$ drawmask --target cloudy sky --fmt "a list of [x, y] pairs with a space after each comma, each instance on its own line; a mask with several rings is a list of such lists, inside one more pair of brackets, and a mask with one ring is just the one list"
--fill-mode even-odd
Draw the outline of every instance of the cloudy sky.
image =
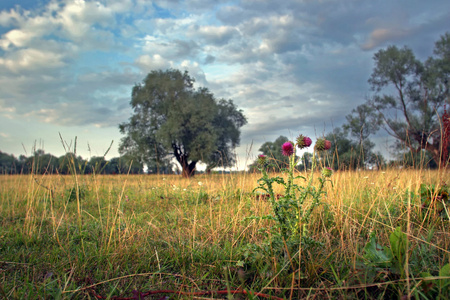
[[372, 54], [389, 45], [409, 46], [421, 60], [431, 55], [435, 43], [450, 27], [450, 0], [413, 1], [378, 0], [371, 1], [353, 0], [248, 0], [220, 1], [216, 0], [158, 1], [136, 0], [0, 0], [0, 151], [17, 155], [31, 155], [34, 146], [60, 157], [65, 151], [59, 135], [70, 147], [77, 136], [77, 153], [86, 158], [103, 155], [113, 140], [113, 146], [106, 159], [117, 156], [120, 139], [118, 124], [127, 120], [131, 114], [129, 103], [132, 86], [141, 81], [150, 70], [173, 68], [189, 71], [199, 86], [207, 87], [219, 98], [232, 99], [248, 118], [248, 125], [242, 128], [241, 145], [237, 150], [241, 167], [255, 156], [260, 145], [281, 135], [294, 137], [301, 133], [316, 137], [341, 125], [352, 108], [364, 102], [371, 93], [367, 80], [373, 67]]

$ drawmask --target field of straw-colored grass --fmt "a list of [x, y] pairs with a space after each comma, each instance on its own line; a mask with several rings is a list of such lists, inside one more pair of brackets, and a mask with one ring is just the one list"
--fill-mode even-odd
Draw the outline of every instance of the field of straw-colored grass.
[[[270, 220], [250, 218], [271, 214], [271, 209], [263, 194], [252, 193], [261, 174], [255, 173], [200, 175], [187, 179], [172, 175], [119, 175], [111, 176], [89, 175], [34, 175], [0, 176], [0, 295], [6, 298], [53, 299], [137, 299], [139, 295], [147, 299], [233, 298], [237, 299], [280, 298], [378, 299], [394, 297], [444, 298], [450, 295], [442, 267], [450, 262], [450, 230], [448, 216], [437, 213], [432, 206], [427, 210], [423, 209], [419, 190], [421, 183], [438, 188], [450, 183], [448, 173], [440, 171], [391, 169], [384, 171], [334, 172], [322, 200], [323, 204], [312, 216], [308, 233], [321, 245], [303, 250], [298, 270], [289, 269], [274, 253], [256, 251], [248, 245], [261, 245], [271, 224]], [[376, 267], [367, 263], [364, 248], [374, 234], [380, 246], [389, 247], [389, 236], [398, 227], [406, 234], [408, 241], [405, 264], [400, 271], [392, 267]], [[428, 272], [435, 280], [424, 281], [423, 272]], [[150, 291], [167, 291], [153, 295]]]

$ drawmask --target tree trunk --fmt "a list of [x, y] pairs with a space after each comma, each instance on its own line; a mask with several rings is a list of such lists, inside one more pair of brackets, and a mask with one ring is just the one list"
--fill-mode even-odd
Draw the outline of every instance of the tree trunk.
[[196, 161], [194, 161], [188, 164], [187, 162], [183, 165], [182, 166], [182, 177], [187, 178], [194, 176], [195, 174]]
[[191, 177], [195, 175], [195, 170], [197, 161], [191, 161], [189, 164], [188, 159], [188, 154], [183, 153], [181, 149], [174, 142], [172, 145], [174, 152], [174, 154], [177, 160], [180, 164], [182, 168], [182, 177], [186, 178]]

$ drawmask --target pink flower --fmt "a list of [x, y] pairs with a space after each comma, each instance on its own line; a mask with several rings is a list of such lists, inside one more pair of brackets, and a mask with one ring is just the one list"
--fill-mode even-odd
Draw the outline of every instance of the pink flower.
[[309, 137], [301, 135], [297, 138], [297, 146], [300, 150], [301, 149], [309, 147], [312, 143], [312, 141]]
[[315, 149], [318, 151], [320, 151], [329, 150], [331, 147], [331, 142], [325, 139], [326, 138], [321, 138], [316, 141]]
[[292, 143], [293, 142], [288, 141], [282, 145], [282, 154], [285, 156], [291, 156], [294, 152], [294, 147]]
[[311, 138], [307, 137], [304, 138], [304, 143], [306, 147], [307, 147], [311, 146], [312, 142]]

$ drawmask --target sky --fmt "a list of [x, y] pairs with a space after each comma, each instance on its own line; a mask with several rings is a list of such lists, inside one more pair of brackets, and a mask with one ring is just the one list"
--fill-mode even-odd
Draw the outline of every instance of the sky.
[[[240, 170], [253, 161], [262, 143], [274, 141], [280, 134], [293, 139], [301, 133], [316, 138], [342, 125], [350, 112], [373, 94], [367, 81], [372, 71], [374, 53], [391, 45], [411, 47], [418, 59], [424, 60], [433, 54], [434, 43], [450, 28], [450, 0], [372, 0], [288, 0], [280, 1], [260, 0], [222, 1], [214, 0], [158, 1], [136, 0], [0, 0], [0, 151], [16, 155], [31, 156], [35, 148], [57, 156], [74, 150], [76, 137], [76, 152], [84, 158], [103, 155], [113, 143], [105, 159], [119, 156], [118, 147], [122, 138], [117, 125], [128, 120], [132, 113], [130, 105], [132, 87], [153, 70], [179, 69], [188, 71], [199, 87], [206, 87], [218, 98], [232, 99], [249, 120], [241, 130], [241, 144], [236, 150]], [[377, 148], [382, 151], [390, 141], [379, 136]]]

